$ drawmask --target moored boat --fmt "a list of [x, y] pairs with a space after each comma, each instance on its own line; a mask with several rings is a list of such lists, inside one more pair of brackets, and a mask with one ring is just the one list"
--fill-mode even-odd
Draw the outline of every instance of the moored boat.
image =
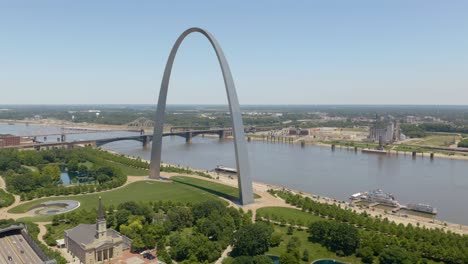
[[435, 215], [437, 214], [437, 208], [434, 207], [430, 205], [421, 203], [417, 203], [419, 204], [410, 204], [406, 205], [406, 209], [419, 212], [432, 214]]
[[233, 173], [237, 173], [237, 170], [233, 168], [227, 167], [222, 165], [218, 165], [215, 169], [216, 171], [221, 172]]
[[383, 154], [387, 154], [387, 151], [385, 150], [374, 149], [364, 148], [366, 149], [362, 149], [361, 152], [364, 153], [368, 153]]
[[358, 200], [373, 203], [385, 205], [395, 207], [399, 207], [400, 205], [393, 195], [389, 193], [385, 193], [382, 189], [375, 189], [377, 190], [372, 190], [368, 192], [358, 193], [351, 195], [350, 199], [353, 200]]

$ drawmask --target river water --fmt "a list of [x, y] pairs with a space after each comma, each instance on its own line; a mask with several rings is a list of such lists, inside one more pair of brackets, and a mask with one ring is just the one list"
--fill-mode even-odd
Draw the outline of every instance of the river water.
[[[418, 156], [415, 160], [409, 155], [384, 155], [356, 153], [352, 150], [340, 149], [333, 151], [329, 147], [307, 146], [303, 148], [299, 144], [271, 143], [253, 141], [248, 144], [248, 149], [253, 180], [278, 185], [324, 196], [345, 200], [353, 193], [379, 188], [394, 194], [396, 198], [401, 204], [414, 203], [427, 203], [439, 208], [437, 218], [455, 223], [468, 224], [468, 161], [438, 158], [432, 160]], [[163, 141], [163, 150], [162, 159], [166, 162], [207, 170], [211, 170], [218, 165], [235, 166], [233, 141], [201, 136], [193, 138], [192, 144], [186, 144], [183, 137], [165, 137]], [[143, 149], [141, 143], [136, 141], [121, 141], [107, 144], [102, 147], [127, 155], [150, 159], [150, 149]], [[58, 131], [56, 127], [13, 125], [0, 125], [0, 133], [9, 133], [25, 135], [32, 134], [39, 129], [46, 131]], [[99, 138], [135, 134], [131, 132], [106, 132], [104, 133], [72, 135], [67, 136], [67, 140]]]

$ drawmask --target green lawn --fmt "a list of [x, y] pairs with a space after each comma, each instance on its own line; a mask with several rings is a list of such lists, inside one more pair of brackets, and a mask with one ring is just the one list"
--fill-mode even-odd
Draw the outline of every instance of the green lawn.
[[[190, 186], [192, 186], [202, 190], [211, 192], [218, 196], [220, 196], [230, 200], [236, 200], [239, 196], [239, 192], [237, 188], [209, 181], [202, 180], [194, 178], [188, 177], [178, 176], [176, 177], [172, 177], [171, 179], [176, 182]], [[260, 196], [254, 193], [254, 198], [260, 198]]]
[[[149, 181], [151, 180], [136, 182], [117, 190], [105, 192], [73, 196], [52, 197], [40, 199], [20, 205], [9, 210], [10, 213], [22, 213], [26, 212], [33, 206], [45, 201], [68, 199], [79, 201], [81, 204], [80, 208], [87, 209], [96, 209], [98, 199], [100, 195], [105, 205], [116, 205], [128, 201], [146, 201], [144, 202], [162, 200], [166, 201], [170, 200], [176, 202], [190, 202], [195, 203], [204, 201], [221, 196], [231, 199], [237, 199], [238, 195], [238, 189], [233, 187], [198, 179], [179, 176], [172, 178], [173, 182]], [[38, 217], [28, 218], [28, 220], [37, 221], [51, 220], [51, 216], [40, 216]]]
[[84, 165], [89, 169], [91, 169], [93, 165], [93, 163], [89, 161], [87, 161], [79, 163], [79, 165]]
[[302, 254], [305, 249], [307, 249], [309, 253], [309, 262], [300, 261], [302, 263], [311, 263], [312, 261], [325, 258], [338, 260], [347, 263], [362, 263], [360, 259], [354, 256], [340, 257], [336, 256], [336, 254], [330, 251], [326, 248], [319, 244], [310, 242], [308, 238], [309, 236], [308, 231], [302, 231], [294, 230], [293, 235], [287, 235], [287, 227], [274, 226], [275, 232], [279, 232], [283, 234], [283, 240], [278, 247], [274, 247], [269, 250], [266, 254], [276, 255], [280, 256], [286, 252], [286, 246], [289, 240], [293, 236], [298, 237], [301, 242], [301, 245], [298, 251]]
[[75, 225], [71, 224], [60, 223], [60, 224], [56, 226], [52, 226], [51, 224], [46, 225], [47, 228], [51, 227], [51, 237], [55, 240], [61, 239], [64, 238], [64, 231], [75, 227]]
[[308, 226], [310, 223], [321, 220], [324, 220], [324, 218], [307, 213], [295, 208], [277, 207], [265, 207], [257, 210], [257, 214], [261, 214], [262, 216], [271, 220], [278, 221], [284, 220], [285, 222], [289, 223], [293, 222], [302, 226]]
[[452, 144], [453, 144], [455, 138], [456, 139], [460, 139], [460, 136], [455, 134], [451, 135], [443, 134], [439, 135], [432, 135], [416, 140], [413, 141], [408, 144], [412, 145], [416, 145], [435, 146], [447, 147]]

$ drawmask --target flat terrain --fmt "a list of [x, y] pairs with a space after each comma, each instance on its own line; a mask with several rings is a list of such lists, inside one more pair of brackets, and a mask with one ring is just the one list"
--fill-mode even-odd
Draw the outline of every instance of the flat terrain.
[[429, 146], [433, 146], [448, 147], [453, 144], [454, 144], [454, 139], [459, 141], [460, 137], [460, 136], [456, 134], [451, 135], [443, 134], [433, 134], [419, 139], [415, 139], [408, 143], [410, 145], [419, 146], [417, 145]]
[[[198, 179], [179, 176], [171, 177], [172, 181], [163, 181], [145, 180], [132, 183], [122, 188], [116, 190], [98, 193], [73, 196], [51, 197], [28, 202], [9, 210], [9, 213], [25, 213], [33, 206], [45, 201], [65, 199], [71, 200], [75, 200], [81, 203], [80, 209], [95, 209], [97, 204], [98, 198], [102, 197], [103, 202], [107, 205], [116, 205], [128, 201], [144, 202], [161, 200], [165, 201], [182, 202], [190, 202], [195, 203], [205, 201], [211, 199], [215, 199], [219, 196], [231, 199], [237, 199], [238, 195], [237, 188], [232, 187], [221, 184]], [[42, 216], [33, 218], [32, 220], [42, 220], [52, 218], [49, 216]]]

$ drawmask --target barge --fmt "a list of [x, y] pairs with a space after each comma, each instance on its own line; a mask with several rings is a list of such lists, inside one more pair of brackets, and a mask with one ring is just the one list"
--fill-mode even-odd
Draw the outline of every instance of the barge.
[[383, 154], [387, 154], [387, 151], [385, 150], [374, 149], [364, 148], [366, 149], [362, 149], [361, 152], [364, 153], [368, 153]]
[[438, 214], [437, 213], [437, 208], [427, 204], [417, 203], [419, 204], [409, 204], [403, 207], [402, 205], [402, 208], [413, 211], [419, 212], [426, 213], [434, 215]]

